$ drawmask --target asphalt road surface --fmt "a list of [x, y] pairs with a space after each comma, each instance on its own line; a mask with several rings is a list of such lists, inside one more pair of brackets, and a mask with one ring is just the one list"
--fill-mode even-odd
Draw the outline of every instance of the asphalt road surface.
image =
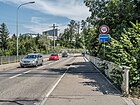
[[127, 104], [132, 105], [134, 104], [131, 104], [123, 98], [117, 89], [112, 86], [96, 68], [82, 56], [80, 55], [76, 55], [78, 56], [72, 56], [65, 58], [61, 58], [60, 60], [56, 61], [46, 61], [43, 66], [36, 67], [22, 68], [18, 67], [13, 69], [14, 68], [8, 68], [10, 69], [0, 71], [0, 105], [129, 105]]

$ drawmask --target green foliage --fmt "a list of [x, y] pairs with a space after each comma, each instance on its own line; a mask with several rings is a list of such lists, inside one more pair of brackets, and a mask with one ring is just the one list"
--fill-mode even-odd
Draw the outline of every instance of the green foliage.
[[115, 85], [119, 87], [120, 89], [123, 79], [122, 72], [120, 68], [118, 67], [114, 67], [112, 71], [113, 72], [109, 72], [111, 73], [111, 79]]
[[91, 55], [97, 56], [98, 52], [100, 48], [98, 41], [98, 36], [96, 32], [97, 28], [96, 30], [96, 26], [95, 28], [89, 27], [85, 27], [83, 30], [82, 34], [84, 38], [84, 43], [86, 44], [84, 44], [86, 48], [87, 49], [88, 49]]
[[[51, 53], [50, 50], [51, 48], [50, 43], [50, 39], [48, 39], [48, 37], [43, 35], [39, 35], [39, 34], [35, 37], [33, 37], [27, 34], [28, 35], [20, 35], [19, 38], [19, 55], [24, 55], [28, 53], [31, 53], [36, 52], [46, 54]], [[9, 33], [7, 27], [5, 23], [2, 23], [0, 27], [0, 56], [9, 55], [16, 55], [16, 46], [17, 48], [16, 44], [17, 38], [15, 34], [11, 37], [9, 37]]]
[[83, 48], [83, 39], [79, 31], [80, 29], [80, 23], [73, 20], [71, 20], [69, 25], [68, 23], [68, 27], [64, 30], [64, 33], [60, 34], [59, 40], [60, 46], [66, 47], [69, 48], [77, 48], [75, 49], [79, 48]]
[[2, 23], [0, 26], [0, 45], [1, 49], [2, 49], [6, 50], [8, 45], [9, 32], [8, 31], [7, 27], [5, 23]]
[[[139, 12], [140, 6], [140, 1], [138, 0], [88, 0], [84, 0], [85, 5], [88, 7], [90, 12], [91, 12], [91, 16], [87, 18], [87, 20], [86, 21], [93, 25], [95, 29], [93, 33], [90, 29], [89, 31], [83, 29], [83, 32], [84, 36], [88, 36], [90, 37], [85, 37], [87, 41], [86, 48], [90, 51], [90, 55], [91, 54], [106, 60], [111, 61], [117, 64], [124, 65], [131, 67], [130, 72], [130, 92], [136, 94], [140, 93], [140, 82], [139, 84], [140, 78], [140, 71], [139, 73], [140, 65], [140, 17], [139, 19], [140, 10]], [[105, 24], [109, 26], [110, 30], [109, 32], [110, 36], [110, 43], [98, 43], [99, 27], [104, 24]], [[119, 71], [114, 69], [112, 73], [113, 75], [118, 74], [119, 76], [120, 72]], [[119, 83], [121, 83], [121, 80], [116, 79], [120, 77], [112, 77], [117, 80], [115, 81]], [[90, 32], [92, 32], [90, 36], [89, 35]], [[94, 36], [98, 36], [95, 39]], [[135, 93], [134, 90], [138, 90]], [[104, 45], [105, 47], [105, 52], [104, 51]], [[104, 52], [105, 54], [105, 56], [104, 57]]]
[[108, 64], [104, 62], [105, 63], [100, 63], [98, 64], [100, 69], [103, 74], [105, 74], [105, 70], [109, 69], [108, 68]]

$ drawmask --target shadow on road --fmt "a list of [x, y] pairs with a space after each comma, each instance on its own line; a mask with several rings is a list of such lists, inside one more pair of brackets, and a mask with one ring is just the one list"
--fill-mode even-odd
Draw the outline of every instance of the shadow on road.
[[38, 102], [41, 101], [37, 99], [31, 100], [27, 99], [29, 100], [23, 99], [17, 99], [13, 100], [0, 100], [0, 103], [6, 103], [10, 105], [33, 105], [33, 104]]
[[[77, 63], [67, 64], [64, 66], [70, 66], [67, 72], [67, 74], [78, 75], [80, 79], [81, 78], [88, 80], [89, 81], [83, 82], [78, 82], [84, 86], [89, 86], [87, 87], [91, 86], [92, 88], [91, 92], [92, 91], [97, 91], [101, 92], [105, 95], [114, 95], [116, 96], [121, 95], [119, 91], [115, 88], [114, 87], [113, 85], [108, 82], [108, 80], [106, 80], [106, 78], [97, 70], [95, 68], [90, 62], [75, 62]], [[49, 71], [54, 72], [60, 72], [60, 73], [64, 72], [64, 71], [53, 69], [49, 69]]]

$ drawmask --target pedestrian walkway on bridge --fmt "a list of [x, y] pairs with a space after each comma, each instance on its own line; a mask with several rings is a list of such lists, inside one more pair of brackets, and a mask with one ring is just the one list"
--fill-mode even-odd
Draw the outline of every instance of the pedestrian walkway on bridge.
[[126, 98], [122, 97], [122, 96], [118, 89], [115, 88], [103, 75], [100, 71], [96, 69], [93, 65], [84, 58], [82, 57], [77, 57], [75, 61], [68, 70], [63, 78], [54, 90], [45, 100], [46, 100], [45, 105], [135, 105], [132, 101], [131, 99]]

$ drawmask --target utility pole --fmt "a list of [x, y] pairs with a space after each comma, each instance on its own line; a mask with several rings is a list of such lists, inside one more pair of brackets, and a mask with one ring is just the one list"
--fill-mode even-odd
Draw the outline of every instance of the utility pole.
[[78, 28], [77, 26], [78, 30], [78, 36], [80, 32], [80, 22], [78, 22]]
[[59, 27], [54, 24], [51, 26], [53, 29], [53, 49], [55, 49], [55, 31], [56, 27]]
[[75, 37], [75, 52], [76, 54], [76, 49], [77, 37], [78, 36], [79, 38], [80, 30], [80, 22], [77, 23], [77, 36], [76, 36]]

